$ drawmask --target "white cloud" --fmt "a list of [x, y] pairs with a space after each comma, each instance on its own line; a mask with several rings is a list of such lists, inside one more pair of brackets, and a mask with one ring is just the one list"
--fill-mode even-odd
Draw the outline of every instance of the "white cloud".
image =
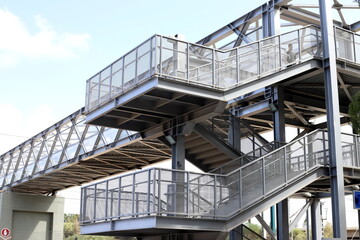
[[49, 22], [49, 21], [40, 15], [34, 16], [34, 23], [37, 29], [36, 33], [30, 33], [20, 18], [8, 10], [0, 8], [0, 30], [1, 34], [0, 43], [0, 63], [2, 67], [7, 67], [15, 64], [27, 59], [41, 58], [50, 59], [66, 59], [76, 57], [79, 52], [86, 50], [89, 46], [90, 35], [86, 33], [81, 34], [69, 33], [58, 33]]

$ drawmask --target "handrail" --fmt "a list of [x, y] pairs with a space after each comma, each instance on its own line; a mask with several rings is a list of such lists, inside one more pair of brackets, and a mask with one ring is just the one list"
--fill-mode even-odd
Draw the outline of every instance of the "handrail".
[[[143, 203], [149, 207], [147, 213], [139, 213], [133, 212], [126, 215], [155, 215], [194, 217], [214, 217], [220, 219], [227, 219], [237, 212], [242, 210], [278, 191], [283, 187], [312, 172], [321, 166], [326, 166], [328, 162], [328, 151], [326, 147], [327, 132], [322, 130], [315, 130], [290, 143], [275, 150], [248, 164], [226, 174], [197, 173], [188, 171], [153, 168], [132, 173], [118, 177], [120, 183], [122, 178], [133, 179], [128, 184], [145, 192], [148, 200]], [[351, 146], [358, 146], [359, 135], [343, 134], [344, 147], [351, 150], [344, 151], [344, 161], [347, 161], [346, 156], [353, 153], [356, 149]], [[165, 211], [158, 209], [154, 206], [150, 206], [152, 201], [152, 193], [159, 199], [164, 200], [171, 208]], [[110, 179], [105, 181], [87, 186], [82, 189], [84, 194], [88, 188], [94, 189], [98, 186], [105, 186]], [[82, 200], [85, 205], [87, 197], [94, 198], [90, 195], [82, 194]], [[356, 162], [346, 163], [356, 166], [360, 163], [356, 160]], [[171, 185], [170, 194], [167, 188]], [[150, 179], [145, 181], [140, 179]], [[148, 189], [154, 189], [149, 192]]]
[[[86, 112], [92, 111], [103, 104], [120, 95], [142, 82], [146, 81], [155, 76], [163, 76], [168, 79], [194, 84], [205, 87], [208, 87], [224, 91], [240, 85], [251, 79], [256, 79], [261, 75], [267, 75], [295, 62], [288, 63], [284, 61], [284, 57], [287, 45], [291, 43], [301, 46], [309, 42], [313, 43], [310, 48], [319, 46], [318, 34], [309, 32], [306, 36], [301, 37], [302, 41], [304, 38], [308, 42], [300, 41], [298, 32], [308, 29], [318, 30], [317, 26], [309, 25], [283, 34], [270, 37], [241, 46], [234, 48], [225, 50], [212, 48], [180, 40], [175, 38], [162, 36], [157, 34], [153, 36], [125, 55], [102, 70], [87, 80]], [[297, 52], [298, 58], [295, 63], [305, 60], [313, 58], [316, 51], [312, 55], [303, 51], [303, 47], [298, 47]], [[252, 70], [247, 67], [242, 70], [242, 66], [250, 61], [254, 62], [254, 66], [259, 65], [257, 68]], [[286, 39], [282, 40], [281, 35], [293, 35], [292, 39]], [[236, 70], [234, 73], [229, 73], [228, 68]], [[164, 66], [173, 70], [164, 69]], [[262, 62], [263, 67], [259, 67]], [[268, 61], [271, 57], [272, 61]], [[311, 38], [312, 35], [316, 36]]]

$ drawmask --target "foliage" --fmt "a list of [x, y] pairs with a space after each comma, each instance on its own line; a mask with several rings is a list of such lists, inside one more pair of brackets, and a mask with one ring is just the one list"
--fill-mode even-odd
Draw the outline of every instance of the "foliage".
[[[350, 116], [350, 119], [354, 134], [355, 133], [360, 134], [360, 91], [353, 96], [353, 99], [349, 106], [349, 108], [348, 112]], [[358, 0], [359, 1], [360, 3], [360, 0]]]
[[295, 240], [304, 240], [308, 239], [306, 238], [307, 236], [306, 232], [301, 229], [300, 229], [294, 228], [296, 229], [293, 229], [292, 233], [291, 233], [293, 237], [292, 239]]
[[67, 238], [71, 236], [73, 236], [80, 233], [79, 220], [79, 214], [65, 214], [64, 219], [64, 237]]
[[[256, 233], [260, 235], [261, 235], [262, 231], [261, 226], [249, 222], [244, 225], [247, 227], [252, 230], [250, 231], [248, 230], [244, 229], [243, 228], [243, 232], [245, 239], [258, 239], [258, 237], [253, 233], [254, 232]], [[251, 231], [253, 231], [252, 233]]]
[[355, 2], [359, 4], [360, 7], [360, 0], [352, 0]]
[[324, 238], [333, 238], [333, 232], [332, 225], [330, 223], [326, 223], [326, 225], [325, 225], [323, 230], [324, 232]]

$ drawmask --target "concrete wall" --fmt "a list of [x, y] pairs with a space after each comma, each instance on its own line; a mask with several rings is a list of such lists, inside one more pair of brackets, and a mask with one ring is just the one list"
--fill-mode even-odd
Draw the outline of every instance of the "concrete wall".
[[63, 240], [64, 210], [64, 198], [24, 194], [6, 192], [2, 192], [0, 195], [0, 230], [7, 227], [11, 232], [11, 239], [18, 240]]

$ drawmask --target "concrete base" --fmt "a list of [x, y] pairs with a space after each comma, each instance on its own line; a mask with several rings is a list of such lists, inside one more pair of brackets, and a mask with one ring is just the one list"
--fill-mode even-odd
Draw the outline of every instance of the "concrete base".
[[8, 192], [2, 192], [0, 195], [0, 231], [6, 228], [10, 230], [11, 239], [43, 240], [63, 240], [64, 211], [64, 198], [34, 195], [23, 194]]

